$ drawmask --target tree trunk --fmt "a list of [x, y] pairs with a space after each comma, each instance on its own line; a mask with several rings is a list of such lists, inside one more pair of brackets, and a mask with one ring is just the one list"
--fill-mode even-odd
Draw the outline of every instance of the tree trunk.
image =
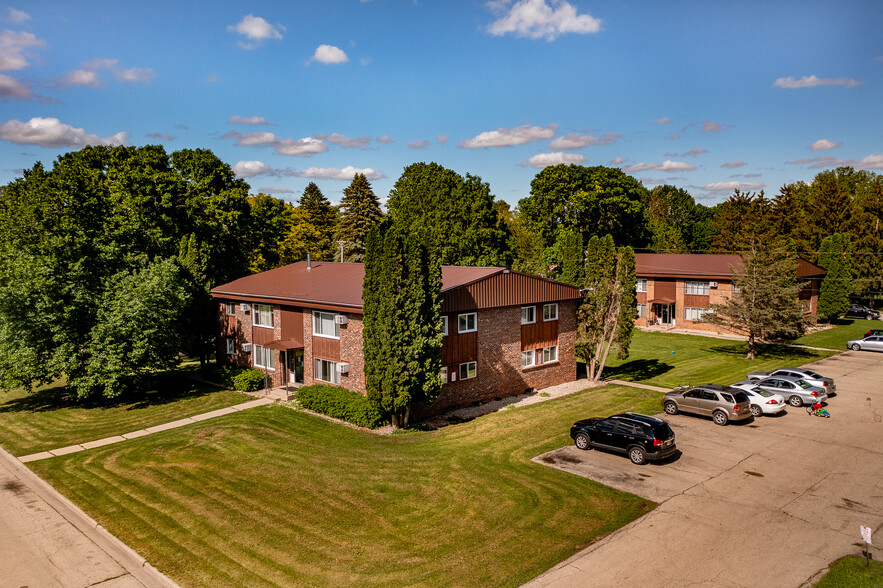
[[746, 359], [752, 360], [756, 358], [756, 352], [755, 335], [753, 331], [750, 331], [748, 338], [748, 346]]

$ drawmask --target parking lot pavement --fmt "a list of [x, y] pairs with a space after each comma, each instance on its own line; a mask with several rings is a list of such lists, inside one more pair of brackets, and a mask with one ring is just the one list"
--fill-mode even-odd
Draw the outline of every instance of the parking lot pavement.
[[[831, 419], [809, 416], [804, 409], [787, 408], [787, 414], [719, 427], [709, 419], [688, 415], [663, 416], [673, 427], [681, 454], [664, 462], [635, 467], [626, 457], [597, 450], [580, 451], [570, 446], [536, 457], [537, 461], [661, 503], [654, 511], [617, 531], [526, 584], [533, 587], [608, 586], [638, 585], [661, 586], [707, 585], [740, 587], [770, 585], [797, 587], [811, 581], [841, 556], [861, 553], [860, 524], [874, 529], [874, 539], [883, 536], [883, 389], [883, 354], [850, 351], [812, 364], [813, 369], [836, 379], [838, 392], [828, 403]], [[879, 559], [881, 551], [872, 546], [871, 553]]]

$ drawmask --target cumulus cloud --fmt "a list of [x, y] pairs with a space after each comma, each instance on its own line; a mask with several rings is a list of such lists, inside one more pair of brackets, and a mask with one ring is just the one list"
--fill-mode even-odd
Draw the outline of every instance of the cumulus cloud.
[[310, 61], [317, 61], [324, 64], [336, 64], [345, 63], [348, 61], [348, 57], [344, 51], [335, 46], [325, 44], [321, 44], [315, 51]]
[[327, 141], [343, 148], [362, 148], [366, 146], [370, 143], [370, 137], [365, 137], [351, 138], [339, 133], [334, 133], [330, 135], [317, 134], [313, 136], [316, 138]]
[[815, 151], [828, 150], [833, 149], [840, 146], [842, 143], [835, 142], [828, 139], [821, 139], [816, 141], [809, 146], [810, 150]]
[[411, 149], [423, 149], [427, 148], [431, 143], [427, 140], [421, 140], [419, 141], [409, 142], [407, 146]]
[[258, 126], [259, 125], [270, 125], [270, 124], [265, 117], [255, 116], [245, 117], [237, 115], [228, 117], [228, 124], [237, 124]]
[[24, 32], [17, 32], [9, 30], [5, 30], [0, 33], [0, 71], [6, 71], [26, 69], [29, 65], [27, 54], [29, 48], [34, 47], [45, 47], [45, 42], [35, 37], [32, 33]]
[[761, 182], [747, 182], [732, 181], [728, 182], [720, 182], [707, 184], [701, 187], [704, 190], [710, 192], [732, 192], [737, 189], [741, 191], [756, 191], [764, 188], [765, 184]]
[[154, 71], [149, 68], [133, 68], [129, 69], [123, 68], [118, 68], [113, 71], [118, 80], [129, 83], [150, 83], [154, 78]]
[[121, 132], [106, 138], [102, 138], [97, 135], [87, 133], [81, 128], [76, 128], [60, 122], [58, 118], [47, 118], [35, 117], [26, 122], [13, 119], [0, 125], [0, 140], [5, 140], [17, 144], [23, 144], [36, 145], [44, 147], [59, 147], [78, 148], [90, 145], [126, 145], [128, 132]]
[[789, 89], [794, 89], [812, 87], [827, 85], [839, 85], [847, 87], [853, 87], [863, 84], [863, 82], [849, 78], [820, 78], [814, 75], [795, 79], [790, 76], [776, 79], [774, 83], [774, 87]]
[[120, 68], [118, 59], [102, 58], [96, 58], [82, 63], [83, 69], [74, 70], [61, 78], [55, 79], [60, 86], [82, 86], [97, 87], [101, 85], [101, 80], [97, 72], [99, 70], [108, 70], [112, 71], [117, 80], [128, 83], [151, 83], [155, 76], [154, 70], [150, 68]]
[[171, 141], [175, 139], [175, 137], [169, 134], [165, 133], [153, 132], [146, 135], [149, 138], [155, 139], [163, 141]]
[[561, 164], [581, 164], [587, 161], [586, 157], [580, 154], [557, 152], [553, 153], [542, 153], [533, 156], [521, 164], [524, 166], [530, 166], [538, 169], [542, 169], [549, 166]]
[[65, 87], [79, 86], [96, 87], [100, 86], [101, 80], [97, 72], [89, 69], [78, 69], [70, 72], [64, 76], [56, 79], [56, 83], [60, 86]]
[[668, 117], [664, 117], [654, 121], [654, 124], [660, 125], [664, 124], [668, 124], [672, 122], [672, 121], [673, 120]]
[[263, 175], [273, 174], [274, 172], [273, 168], [264, 162], [254, 160], [250, 161], [240, 161], [233, 165], [232, 168], [235, 174], [240, 177], [245, 178]]
[[448, 141], [448, 137], [445, 135], [439, 135], [437, 138], [437, 142], [440, 144], [446, 144]]
[[[576, 8], [564, 0], [518, 0], [508, 11], [486, 28], [491, 35], [498, 36], [513, 33], [520, 37], [535, 39], [542, 38], [550, 42], [565, 33], [587, 34], [600, 32], [602, 21], [588, 14], [578, 14]], [[488, 7], [495, 12], [501, 13], [508, 7], [508, 2], [488, 2]]]
[[385, 175], [371, 168], [356, 168], [352, 166], [347, 166], [341, 169], [335, 168], [321, 168], [313, 167], [290, 174], [298, 177], [321, 180], [326, 179], [346, 181], [351, 181], [357, 173], [365, 175], [367, 179], [372, 180], [380, 179], [385, 177]]
[[617, 157], [610, 161], [609, 164], [614, 166], [622, 164], [628, 161], [629, 161], [629, 159], [625, 157]]
[[17, 80], [4, 74], [0, 74], [0, 100], [5, 101], [9, 99], [29, 100], [33, 97], [32, 90]]
[[7, 20], [8, 20], [16, 24], [22, 24], [30, 20], [31, 16], [26, 12], [13, 8], [9, 7], [7, 10]]
[[553, 139], [548, 146], [552, 149], [562, 149], [566, 150], [573, 149], [578, 149], [592, 145], [610, 145], [623, 137], [617, 133], [607, 133], [601, 137], [597, 137], [589, 135], [580, 135], [577, 133], [571, 133], [567, 135]]
[[624, 172], [629, 173], [652, 170], [655, 171], [693, 171], [697, 168], [693, 165], [685, 162], [667, 160], [660, 163], [639, 163], [630, 165], [622, 168]]
[[718, 123], [706, 120], [702, 123], [701, 130], [703, 132], [709, 133], [714, 132], [719, 132], [724, 131], [726, 127]]
[[236, 146], [273, 147], [278, 155], [309, 157], [329, 150], [327, 144], [321, 140], [310, 137], [299, 139], [278, 139], [273, 132], [257, 132], [241, 133], [232, 131], [225, 134], [220, 138], [227, 139], [235, 139]]
[[745, 161], [737, 160], [736, 161], [730, 162], [725, 163], [721, 165], [721, 168], [732, 169], [742, 167], [746, 165]]
[[376, 142], [383, 144], [388, 144], [395, 143], [393, 139], [387, 135], [383, 135], [376, 138]]
[[271, 132], [256, 132], [240, 133], [235, 131], [231, 131], [222, 136], [223, 139], [236, 139], [236, 146], [269, 146], [273, 144], [277, 141], [275, 134]]
[[506, 147], [526, 144], [531, 142], [554, 138], [558, 125], [552, 124], [545, 126], [531, 126], [525, 125], [512, 129], [500, 128], [494, 131], [483, 132], [471, 139], [459, 143], [458, 147], [470, 149], [497, 147]]
[[264, 41], [268, 39], [282, 39], [285, 27], [281, 25], [272, 25], [263, 18], [248, 14], [236, 25], [228, 25], [227, 30], [245, 37], [250, 41], [239, 41], [238, 44], [242, 49], [251, 50], [257, 48]]

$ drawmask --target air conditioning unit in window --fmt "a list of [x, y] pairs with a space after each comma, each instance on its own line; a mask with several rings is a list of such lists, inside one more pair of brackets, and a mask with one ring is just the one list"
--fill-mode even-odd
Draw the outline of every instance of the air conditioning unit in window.
[[250, 305], [246, 303], [242, 303], [241, 305], [240, 303], [240, 310], [243, 312], [249, 312], [251, 307], [250, 306]]
[[243, 343], [241, 346], [241, 350], [246, 353], [251, 352], [252, 348], [252, 344], [250, 343]]
[[339, 315], [335, 315], [335, 323], [338, 325], [344, 325], [348, 323], [349, 318], [345, 315], [337, 314]]
[[718, 282], [716, 281], [710, 281], [709, 283], [709, 287], [712, 288], [717, 288], [718, 286]]
[[340, 363], [338, 364], [337, 365], [337, 372], [343, 374], [349, 373], [350, 365], [349, 363]]

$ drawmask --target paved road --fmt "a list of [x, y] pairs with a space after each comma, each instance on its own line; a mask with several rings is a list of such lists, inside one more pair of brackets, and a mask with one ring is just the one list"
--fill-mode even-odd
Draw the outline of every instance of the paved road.
[[[793, 587], [811, 584], [836, 558], [861, 552], [860, 524], [874, 529], [873, 541], [883, 544], [883, 353], [849, 352], [814, 363], [815, 370], [837, 379], [838, 394], [829, 400], [830, 420], [810, 416], [802, 409], [788, 408], [788, 414], [720, 427], [701, 417], [678, 415], [666, 418], [674, 427], [682, 456], [667, 463], [635, 467], [624, 457], [598, 451], [584, 452], [568, 447], [535, 458], [539, 461], [660, 502], [654, 511], [603, 539], [526, 584], [531, 587], [634, 586], [672, 587], [695, 586], [751, 587], [771, 585]], [[872, 554], [880, 560], [883, 550], [872, 546]]]

